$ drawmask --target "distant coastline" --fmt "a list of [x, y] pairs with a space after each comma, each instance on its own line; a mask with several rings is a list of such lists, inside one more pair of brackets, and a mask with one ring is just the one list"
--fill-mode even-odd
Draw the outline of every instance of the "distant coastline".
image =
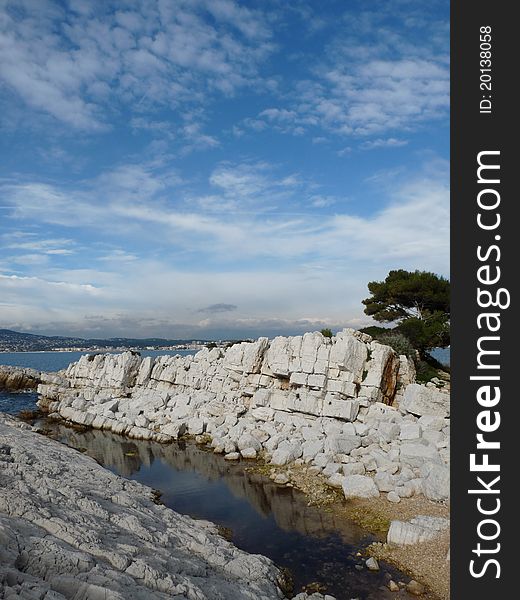
[[[123, 352], [127, 350], [142, 351], [155, 351], [198, 350], [210, 342], [206, 340], [194, 339], [128, 338], [115, 338], [101, 339], [58, 336], [50, 336], [21, 332], [5, 329], [0, 329], [0, 353], [29, 352]], [[220, 341], [216, 344], [224, 343]]]

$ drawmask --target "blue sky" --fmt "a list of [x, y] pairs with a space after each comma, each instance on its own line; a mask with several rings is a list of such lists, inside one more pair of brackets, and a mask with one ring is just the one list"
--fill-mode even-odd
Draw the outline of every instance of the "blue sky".
[[0, 0], [0, 327], [53, 334], [94, 336], [235, 337], [368, 325], [361, 303], [369, 280], [383, 279], [392, 268], [423, 269], [449, 275], [449, 3], [445, 1], [309, 1], [155, 0], [97, 1]]

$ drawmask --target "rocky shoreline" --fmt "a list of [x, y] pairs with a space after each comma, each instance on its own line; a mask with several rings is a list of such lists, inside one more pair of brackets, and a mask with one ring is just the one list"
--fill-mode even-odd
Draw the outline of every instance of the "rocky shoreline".
[[413, 362], [365, 334], [345, 329], [330, 340], [314, 332], [301, 336], [236, 344], [225, 351], [204, 349], [194, 356], [142, 358], [136, 353], [87, 355], [58, 374], [42, 374], [42, 382], [38, 387], [40, 408], [55, 418], [140, 439], [170, 442], [186, 433], [210, 442], [216, 453], [222, 453], [227, 460], [262, 458], [272, 465], [304, 464], [327, 477], [331, 485], [342, 489], [346, 499], [386, 496], [390, 503], [421, 494], [434, 501], [449, 502], [449, 383], [440, 380], [426, 385], [416, 384]]
[[[38, 373], [39, 407], [52, 418], [90, 428], [110, 431], [133, 438], [168, 443], [188, 434], [228, 460], [260, 459], [271, 470], [273, 479], [282, 486], [290, 480], [291, 469], [297, 468], [339, 490], [346, 500], [388, 505], [391, 513], [402, 500], [404, 509], [420, 498], [449, 506], [449, 378], [417, 385], [412, 361], [355, 330], [344, 330], [330, 340], [317, 333], [290, 338], [260, 339], [255, 342], [237, 344], [225, 351], [204, 349], [194, 356], [143, 358], [137, 353], [86, 355], [59, 373]], [[410, 549], [449, 535], [449, 520], [410, 511], [404, 520], [392, 519], [387, 539], [390, 548]], [[280, 598], [280, 573], [269, 560], [262, 557], [260, 569], [272, 588], [258, 588], [251, 597], [239, 587], [221, 595], [219, 584], [234, 586], [226, 577], [207, 592], [192, 591], [188, 581], [189, 598]], [[46, 517], [29, 524], [20, 521], [14, 498], [0, 502], [1, 531], [6, 543], [18, 535], [32, 539], [45, 538], [49, 532], [31, 529], [36, 525], [45, 529]], [[57, 449], [48, 458], [47, 470], [60, 477], [42, 488], [43, 495], [61, 497], [63, 481], [67, 490], [80, 482], [68, 482], [77, 461], [89, 460], [75, 452], [67, 471]], [[46, 582], [27, 581], [17, 573], [20, 557], [4, 555], [10, 567], [0, 574], [3, 587], [39, 585], [40, 598], [70, 597], [70, 588], [61, 596], [46, 590]], [[142, 576], [137, 583], [127, 579], [126, 566], [123, 579], [116, 577], [116, 583], [127, 587], [124, 593], [110, 589], [108, 598], [164, 598], [162, 590], [153, 588], [156, 595], [139, 596]], [[128, 505], [149, 516], [150, 489], [127, 482], [137, 497]], [[89, 498], [87, 489], [100, 468], [97, 464], [94, 471], [89, 467], [82, 475], [86, 487], [79, 492]], [[163, 578], [165, 559], [159, 556], [159, 564], [152, 564], [152, 581]], [[16, 439], [9, 439], [3, 457], [6, 464], [11, 465]], [[152, 522], [142, 527], [148, 537], [162, 530]], [[217, 535], [215, 527], [203, 522], [204, 535]], [[111, 547], [119, 543], [97, 537], [97, 543]], [[97, 578], [81, 577], [87, 586], [99, 584]], [[2, 419], [3, 433], [15, 425]], [[25, 463], [32, 466], [38, 453], [34, 452]], [[84, 521], [81, 508], [72, 520]], [[16, 435], [36, 435], [16, 428]], [[21, 469], [22, 488], [26, 491], [25, 474]], [[47, 481], [48, 475], [43, 468], [40, 475]], [[106, 549], [93, 558], [105, 557]], [[18, 380], [11, 369], [11, 381]], [[48, 448], [38, 450], [44, 457]], [[129, 595], [133, 585], [136, 595]], [[313, 600], [324, 597], [312, 594]]]
[[0, 389], [5, 389], [9, 391], [35, 390], [41, 382], [41, 372], [34, 369], [0, 365]]
[[[271, 600], [283, 598], [284, 576], [268, 558], [243, 552], [221, 537], [215, 525], [179, 514], [156, 502], [153, 490], [113, 474], [88, 457], [66, 446], [33, 432], [29, 426], [5, 415], [0, 416], [0, 590], [4, 598], [35, 598], [49, 600], [103, 598], [109, 600], [131, 600], [187, 598], [194, 600]], [[298, 600], [328, 598], [321, 595], [298, 594]]]

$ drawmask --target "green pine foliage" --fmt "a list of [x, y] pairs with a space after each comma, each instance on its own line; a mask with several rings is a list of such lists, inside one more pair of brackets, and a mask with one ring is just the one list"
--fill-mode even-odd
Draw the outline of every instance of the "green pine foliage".
[[[383, 323], [396, 323], [391, 332], [404, 336], [424, 357], [430, 349], [437, 347], [447, 347], [450, 343], [450, 282], [445, 278], [430, 272], [416, 270], [412, 272], [401, 270], [391, 270], [384, 281], [369, 282], [368, 286], [371, 296], [362, 301], [365, 306], [364, 313]], [[375, 327], [377, 340], [386, 334], [379, 329], [385, 329]], [[395, 339], [395, 343], [403, 343], [402, 339]], [[370, 328], [365, 328], [367, 334]]]

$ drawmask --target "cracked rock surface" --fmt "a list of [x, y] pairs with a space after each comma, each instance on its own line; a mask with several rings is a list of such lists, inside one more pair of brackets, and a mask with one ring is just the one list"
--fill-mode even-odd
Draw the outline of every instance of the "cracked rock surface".
[[154, 503], [154, 493], [150, 488], [115, 475], [81, 453], [33, 432], [30, 427], [0, 414], [0, 599], [75, 600], [152, 600], [175, 599], [206, 600], [272, 600], [284, 598], [280, 589], [281, 575], [270, 559], [245, 553], [220, 536], [215, 525], [178, 514], [165, 506]]

